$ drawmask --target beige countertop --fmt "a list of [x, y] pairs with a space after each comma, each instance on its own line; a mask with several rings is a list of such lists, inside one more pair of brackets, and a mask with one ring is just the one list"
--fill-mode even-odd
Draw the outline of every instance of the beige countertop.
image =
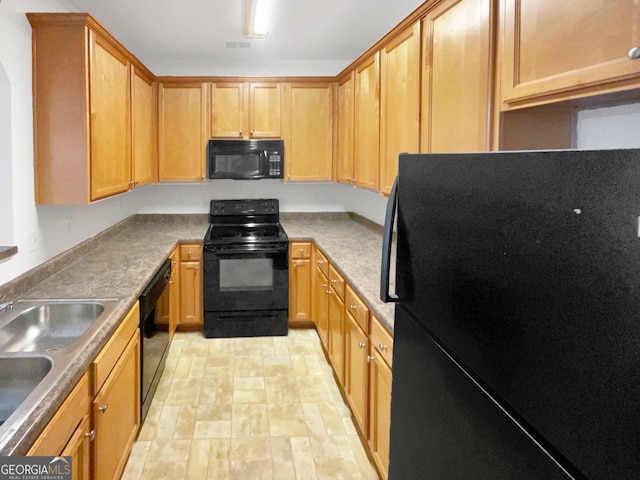
[[[112, 314], [102, 320], [100, 332], [67, 368], [63, 380], [59, 381], [51, 395], [34, 410], [27, 421], [8, 432], [0, 433], [0, 455], [22, 455], [35, 440], [70, 391], [108, 340], [161, 264], [172, 251], [178, 242], [201, 242], [206, 232], [208, 221], [207, 215], [136, 215], [10, 282], [0, 286], [0, 294], [9, 299], [25, 298], [116, 298], [121, 301]], [[382, 234], [379, 226], [356, 220], [348, 214], [292, 214], [282, 213], [281, 221], [290, 239], [314, 239], [386, 327], [393, 333], [393, 305], [383, 303], [378, 299]]]

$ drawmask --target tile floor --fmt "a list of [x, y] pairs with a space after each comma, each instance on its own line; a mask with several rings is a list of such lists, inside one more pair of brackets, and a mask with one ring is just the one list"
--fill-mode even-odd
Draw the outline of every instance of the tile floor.
[[125, 480], [140, 479], [202, 480], [235, 479], [304, 480], [379, 479], [367, 457], [353, 424], [349, 409], [343, 400], [322, 350], [319, 338], [314, 330], [290, 330], [288, 337], [220, 339], [204, 339], [201, 333], [176, 333], [172, 342], [164, 373], [144, 424], [135, 443], [123, 476]]

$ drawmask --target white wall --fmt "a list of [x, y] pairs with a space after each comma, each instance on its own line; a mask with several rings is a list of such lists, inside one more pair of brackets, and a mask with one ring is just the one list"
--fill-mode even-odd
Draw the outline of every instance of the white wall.
[[591, 109], [580, 111], [578, 115], [577, 130], [577, 144], [579, 149], [626, 148], [640, 148], [640, 102], [612, 107]]
[[13, 183], [11, 151], [11, 89], [8, 77], [0, 61], [0, 207], [0, 245], [13, 245]]

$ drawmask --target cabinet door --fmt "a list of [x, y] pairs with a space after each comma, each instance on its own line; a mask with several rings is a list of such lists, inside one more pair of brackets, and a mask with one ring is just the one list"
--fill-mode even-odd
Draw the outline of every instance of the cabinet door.
[[354, 163], [354, 176], [356, 185], [375, 190], [378, 190], [379, 160], [379, 53], [377, 52], [364, 63], [357, 68], [355, 74], [355, 119], [354, 140], [355, 144]]
[[531, 100], [546, 94], [575, 95], [580, 88], [602, 84], [605, 90], [612, 81], [636, 78], [635, 82], [626, 84], [626, 88], [637, 88], [640, 71], [640, 59], [632, 60], [627, 56], [631, 48], [640, 47], [640, 3], [634, 0], [569, 0], [561, 2], [550, 0], [502, 0], [503, 8], [502, 84], [502, 100], [508, 104], [518, 100]]
[[153, 81], [133, 67], [132, 83], [131, 106], [132, 171], [132, 188], [139, 187], [153, 182], [153, 177], [155, 154], [155, 102]]
[[287, 180], [313, 181], [332, 179], [333, 150], [333, 84], [286, 84], [285, 89], [285, 109], [286, 121], [285, 140]]
[[290, 263], [290, 287], [289, 310], [289, 320], [309, 320], [311, 317], [311, 278], [312, 273], [311, 266], [311, 262], [310, 258], [302, 259], [291, 258]]
[[140, 347], [139, 330], [136, 331], [95, 399], [93, 403], [93, 417], [96, 436], [93, 446], [94, 472], [93, 478], [100, 479], [119, 478], [124, 468], [140, 423]]
[[92, 50], [90, 76], [90, 141], [91, 201], [96, 200], [129, 190], [131, 177], [129, 141], [130, 137], [129, 111], [129, 63], [126, 57], [96, 32], [90, 31]]
[[394, 180], [398, 173], [398, 157], [401, 152], [412, 153], [419, 153], [419, 138], [420, 60], [419, 56], [420, 48], [420, 22], [418, 22], [398, 36], [381, 51], [381, 75], [380, 174], [380, 192], [389, 195]]
[[206, 84], [195, 83], [193, 84], [165, 84], [159, 86], [159, 145], [158, 178], [159, 182], [176, 181], [205, 181], [206, 149], [208, 137], [207, 121]]
[[245, 125], [245, 113], [246, 109], [245, 92], [244, 84], [240, 82], [234, 83], [216, 83], [212, 85], [211, 116], [211, 137], [241, 137], [248, 134]]
[[179, 255], [179, 247], [176, 247], [170, 256], [172, 268], [169, 284], [169, 328], [170, 336], [172, 337], [180, 318], [180, 278]]
[[367, 422], [368, 388], [369, 379], [367, 358], [368, 352], [368, 339], [366, 335], [351, 315], [350, 313], [345, 313], [345, 380], [344, 389], [353, 414], [362, 431], [367, 433]]
[[370, 360], [369, 430], [369, 446], [374, 460], [384, 480], [388, 479], [390, 431], [390, 419], [391, 397], [392, 375], [391, 370], [376, 350], [372, 349]]
[[88, 413], [83, 418], [76, 430], [61, 454], [61, 456], [72, 456], [72, 480], [90, 480], [91, 465], [90, 458], [91, 442], [95, 432], [90, 431], [90, 417]]
[[318, 266], [315, 270], [314, 291], [313, 299], [314, 311], [314, 319], [318, 333], [322, 342], [326, 349], [328, 349], [328, 301], [327, 296], [328, 286], [328, 282], [327, 278]]
[[337, 148], [336, 171], [336, 179], [340, 182], [349, 183], [353, 183], [354, 167], [354, 116], [355, 112], [354, 107], [354, 74], [352, 71], [349, 76], [338, 84], [337, 121]]
[[329, 346], [328, 352], [332, 365], [341, 385], [344, 385], [344, 309], [345, 311], [344, 303], [332, 287], [329, 294], [328, 319], [328, 332], [329, 338], [328, 342]]
[[484, 151], [490, 149], [491, 57], [492, 0], [448, 0], [429, 13], [423, 22], [422, 120], [421, 131], [421, 148], [423, 152], [444, 153], [455, 152]]
[[274, 83], [249, 83], [249, 136], [252, 138], [280, 138], [282, 135], [281, 100], [281, 85]]
[[183, 325], [187, 324], [192, 325], [203, 325], [202, 277], [202, 269], [200, 261], [188, 261], [180, 263], [180, 307], [181, 315], [179, 324]]

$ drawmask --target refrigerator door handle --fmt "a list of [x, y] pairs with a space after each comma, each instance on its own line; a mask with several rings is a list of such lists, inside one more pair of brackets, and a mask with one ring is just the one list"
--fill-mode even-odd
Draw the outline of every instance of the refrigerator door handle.
[[397, 302], [399, 299], [396, 294], [389, 294], [390, 269], [391, 251], [392, 247], [393, 229], [395, 218], [397, 202], [397, 194], [398, 178], [396, 175], [388, 201], [385, 219], [384, 234], [383, 238], [382, 251], [380, 290], [380, 298], [384, 303]]

